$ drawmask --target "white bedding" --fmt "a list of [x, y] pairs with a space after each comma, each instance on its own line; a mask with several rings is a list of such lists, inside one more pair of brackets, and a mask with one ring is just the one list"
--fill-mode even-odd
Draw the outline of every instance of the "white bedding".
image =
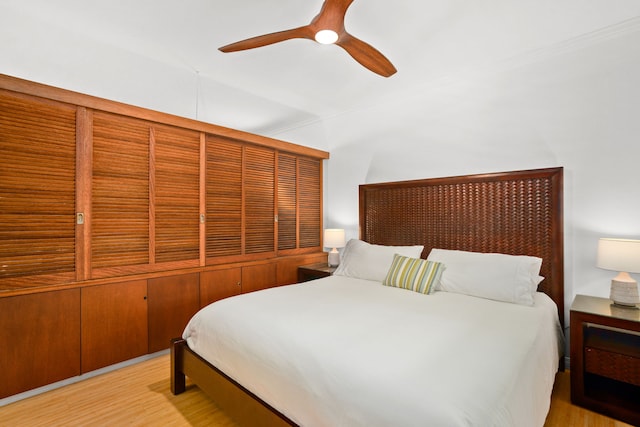
[[299, 425], [308, 426], [542, 426], [549, 408], [551, 392], [560, 355], [562, 340], [555, 304], [544, 294], [536, 294], [534, 308], [445, 292], [425, 295], [364, 280], [332, 275], [323, 279], [246, 294], [222, 300], [203, 308], [191, 319], [183, 334], [190, 348]]

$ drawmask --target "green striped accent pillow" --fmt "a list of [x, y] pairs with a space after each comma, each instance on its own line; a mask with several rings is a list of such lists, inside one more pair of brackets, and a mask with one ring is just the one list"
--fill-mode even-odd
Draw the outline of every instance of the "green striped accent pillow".
[[395, 254], [390, 268], [383, 283], [384, 285], [406, 289], [425, 294], [430, 294], [434, 291], [436, 286], [445, 267], [443, 263], [416, 258], [412, 258]]

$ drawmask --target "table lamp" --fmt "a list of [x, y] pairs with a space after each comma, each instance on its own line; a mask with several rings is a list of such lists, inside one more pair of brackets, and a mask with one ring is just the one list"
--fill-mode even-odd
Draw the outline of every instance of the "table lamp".
[[600, 238], [598, 243], [597, 260], [597, 267], [609, 270], [618, 271], [619, 273], [611, 282], [610, 299], [617, 305], [627, 307], [636, 307], [640, 300], [637, 282], [628, 273], [640, 273], [640, 240], [609, 238]]
[[331, 267], [338, 266], [340, 262], [340, 258], [339, 253], [337, 249], [345, 246], [345, 233], [344, 229], [324, 229], [324, 247], [331, 248], [331, 250], [328, 255], [328, 265]]

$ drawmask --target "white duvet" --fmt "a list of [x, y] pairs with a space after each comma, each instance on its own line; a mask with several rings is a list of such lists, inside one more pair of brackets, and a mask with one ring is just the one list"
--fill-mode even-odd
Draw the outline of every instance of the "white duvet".
[[190, 348], [299, 425], [310, 426], [542, 426], [549, 408], [551, 392], [560, 354], [561, 334], [555, 305], [545, 294], [537, 293], [534, 307], [530, 307], [444, 292], [425, 295], [368, 281], [340, 276], [332, 276], [306, 283], [275, 288], [221, 300], [202, 309], [191, 319], [183, 334]]

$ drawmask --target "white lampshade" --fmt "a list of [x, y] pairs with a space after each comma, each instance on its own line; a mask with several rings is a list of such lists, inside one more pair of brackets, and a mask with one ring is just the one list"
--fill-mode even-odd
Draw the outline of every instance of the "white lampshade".
[[640, 240], [605, 238], [600, 238], [598, 246], [597, 267], [604, 269], [625, 272], [640, 273]]
[[615, 304], [626, 306], [635, 306], [640, 300], [637, 283], [628, 273], [640, 273], [640, 240], [605, 238], [599, 239], [597, 255], [597, 267], [609, 270], [617, 271], [620, 273], [611, 281], [611, 298]]
[[345, 246], [345, 229], [324, 229], [324, 247], [331, 248], [340, 248]]
[[345, 246], [345, 233], [344, 229], [324, 229], [324, 246], [332, 249], [331, 250], [328, 255], [328, 266], [333, 267], [338, 266], [340, 262], [340, 258], [339, 253], [337, 249]]

